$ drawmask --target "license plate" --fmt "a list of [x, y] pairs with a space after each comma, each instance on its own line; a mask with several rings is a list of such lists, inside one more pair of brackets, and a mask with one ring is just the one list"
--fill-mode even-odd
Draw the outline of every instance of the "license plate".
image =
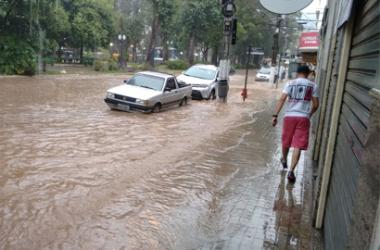
[[130, 106], [128, 105], [122, 104], [118, 104], [118, 108], [124, 111], [130, 111]]

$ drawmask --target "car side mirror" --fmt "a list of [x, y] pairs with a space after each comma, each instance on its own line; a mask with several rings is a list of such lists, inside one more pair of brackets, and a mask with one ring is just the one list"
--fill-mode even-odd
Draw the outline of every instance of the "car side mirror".
[[167, 87], [165, 87], [164, 92], [171, 92], [171, 89]]
[[124, 83], [127, 83], [129, 81], [127, 80], [123, 80]]

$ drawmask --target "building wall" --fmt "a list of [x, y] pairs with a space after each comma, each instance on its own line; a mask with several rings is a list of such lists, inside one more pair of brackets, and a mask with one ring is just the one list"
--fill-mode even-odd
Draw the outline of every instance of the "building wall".
[[376, 217], [379, 201], [380, 179], [379, 171], [380, 167], [380, 160], [379, 156], [380, 148], [380, 69], [379, 56], [380, 50], [380, 0], [353, 1], [353, 8], [348, 20], [341, 26], [340, 18], [344, 13], [349, 1], [341, 0], [336, 1], [330, 0], [328, 4], [329, 12], [325, 25], [332, 33], [325, 32], [322, 42], [330, 44], [322, 44], [319, 58], [322, 63], [321, 69], [324, 77], [317, 79], [321, 90], [321, 107], [316, 121], [317, 131], [314, 149], [314, 158], [318, 164], [318, 179], [315, 191], [317, 199], [315, 203], [316, 217], [316, 226], [323, 229], [325, 245], [326, 249], [369, 249], [374, 232]]

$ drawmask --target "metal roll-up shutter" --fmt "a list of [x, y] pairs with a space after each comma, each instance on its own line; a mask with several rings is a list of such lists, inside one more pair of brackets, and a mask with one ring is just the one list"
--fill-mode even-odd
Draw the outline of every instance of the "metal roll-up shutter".
[[[335, 150], [325, 215], [324, 222], [324, 230], [325, 248], [337, 250], [342, 249], [347, 249], [347, 243], [351, 241], [348, 237], [352, 226], [352, 217], [355, 204], [355, 199], [358, 193], [358, 182], [364, 160], [364, 155], [367, 138], [367, 129], [369, 125], [371, 109], [373, 99], [369, 93], [372, 88], [380, 89], [379, 77], [380, 19], [379, 0], [370, 0], [366, 1], [360, 1], [355, 21], [347, 73], [346, 78], [341, 111], [339, 121], [339, 126]], [[358, 242], [358, 246], [364, 247], [362, 242]]]

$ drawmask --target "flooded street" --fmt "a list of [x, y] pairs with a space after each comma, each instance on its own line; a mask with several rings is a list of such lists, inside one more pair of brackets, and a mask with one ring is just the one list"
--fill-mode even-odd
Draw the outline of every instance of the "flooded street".
[[[302, 179], [303, 167], [299, 167], [297, 183], [289, 187], [279, 166], [279, 150], [280, 129], [271, 127], [270, 122], [275, 100], [280, 91], [274, 89], [267, 83], [258, 84], [250, 89], [248, 99], [244, 104], [239, 96], [244, 77], [238, 74], [232, 78], [233, 82], [228, 103], [224, 104], [217, 101], [192, 101], [189, 105], [155, 114], [128, 113], [110, 110], [103, 100], [106, 90], [121, 83], [124, 78], [120, 75], [72, 76], [8, 77], [0, 78], [0, 249], [7, 249], [304, 249], [308, 249], [308, 232], [305, 228], [303, 206], [305, 184]], [[288, 220], [296, 220], [297, 227], [293, 229]]]

